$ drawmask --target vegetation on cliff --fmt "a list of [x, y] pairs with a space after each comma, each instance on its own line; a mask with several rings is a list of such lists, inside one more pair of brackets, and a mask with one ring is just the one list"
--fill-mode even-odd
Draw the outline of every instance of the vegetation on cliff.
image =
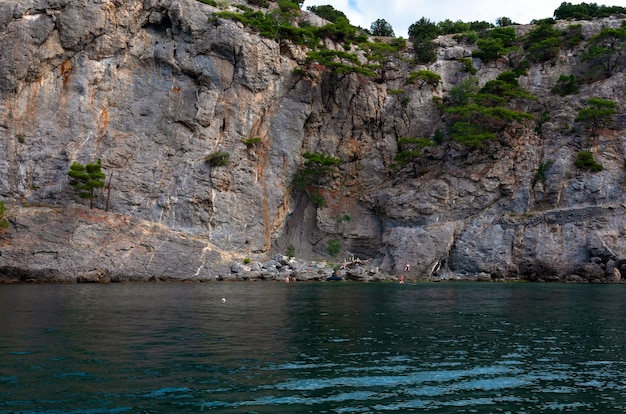
[[69, 168], [68, 175], [70, 178], [70, 184], [76, 191], [79, 197], [90, 201], [90, 208], [93, 208], [93, 199], [96, 198], [95, 190], [99, 188], [104, 188], [105, 184], [105, 175], [101, 170], [102, 167], [100, 159], [95, 163], [90, 163], [83, 165], [77, 162], [73, 162]]

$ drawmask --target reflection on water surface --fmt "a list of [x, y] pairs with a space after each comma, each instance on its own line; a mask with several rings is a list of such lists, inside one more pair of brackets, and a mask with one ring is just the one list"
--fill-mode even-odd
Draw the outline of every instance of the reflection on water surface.
[[157, 413], [208, 411], [230, 413], [344, 413], [428, 411], [438, 413], [623, 412], [626, 408], [626, 313], [621, 305], [626, 287], [619, 285], [461, 284], [245, 283], [210, 283], [206, 284], [124, 284], [100, 285], [0, 286], [0, 413], [109, 413], [134, 412]]

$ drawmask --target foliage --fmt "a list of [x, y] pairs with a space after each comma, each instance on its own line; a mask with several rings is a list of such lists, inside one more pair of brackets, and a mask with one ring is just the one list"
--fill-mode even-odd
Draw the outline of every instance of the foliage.
[[4, 216], [6, 212], [6, 206], [3, 201], [2, 203], [0, 200], [0, 229], [3, 229], [8, 228], [9, 223], [8, 222]]
[[582, 151], [577, 154], [577, 157], [574, 164], [581, 169], [588, 169], [594, 172], [598, 172], [603, 170], [603, 166], [595, 160], [592, 153], [588, 151]]
[[538, 182], [545, 182], [546, 178], [546, 172], [551, 168], [555, 161], [553, 160], [548, 160], [540, 165], [533, 179], [533, 183], [531, 184], [535, 185]]
[[597, 73], [608, 78], [614, 73], [625, 68], [626, 68], [626, 24], [622, 22], [622, 27], [617, 29], [605, 28], [595, 35], [589, 41], [587, 51], [583, 58], [591, 65], [590, 72], [592, 76]]
[[439, 34], [447, 35], [461, 33], [466, 32], [471, 30], [471, 23], [462, 22], [461, 20], [453, 21], [449, 19], [445, 19], [447, 20], [442, 21], [437, 24]]
[[398, 139], [398, 144], [399, 150], [395, 157], [395, 161], [401, 165], [405, 165], [411, 163], [413, 166], [413, 171], [416, 179], [418, 175], [417, 168], [417, 161], [422, 155], [422, 149], [426, 147], [434, 145], [432, 141], [426, 138], [420, 138], [406, 137]]
[[370, 29], [372, 35], [377, 36], [391, 37], [395, 37], [394, 31], [391, 25], [386, 20], [382, 19], [378, 19], [372, 23]]
[[471, 96], [474, 96], [478, 91], [478, 79], [474, 77], [463, 80], [460, 84], [455, 86], [451, 88], [448, 100], [451, 106], [462, 106], [468, 104]]
[[332, 257], [334, 257], [338, 255], [341, 250], [341, 246], [340, 242], [336, 239], [333, 238], [328, 241], [327, 248], [328, 254]]
[[599, 17], [607, 17], [616, 14], [626, 14], [626, 7], [614, 6], [609, 6], [599, 5], [595, 3], [582, 3], [575, 5], [568, 2], [563, 2], [554, 12], [554, 17], [559, 20], [572, 19], [588, 20]]
[[500, 106], [490, 107], [475, 103], [470, 103], [463, 106], [448, 108], [444, 111], [449, 115], [453, 122], [451, 130], [451, 135], [454, 140], [462, 143], [470, 147], [476, 147], [481, 146], [484, 141], [497, 138], [496, 133], [506, 128], [507, 125], [512, 122], [533, 119], [532, 115], [527, 113], [513, 110]]
[[441, 76], [429, 70], [420, 70], [416, 72], [410, 72], [407, 77], [406, 83], [409, 84], [414, 83], [418, 83], [418, 86], [421, 88], [423, 85], [428, 84], [432, 86], [437, 86], [441, 81]]
[[205, 157], [205, 161], [212, 167], [219, 167], [228, 165], [230, 154], [226, 152], [221, 151], [217, 151], [212, 153]]
[[474, 31], [466, 31], [468, 32], [464, 32], [454, 35], [453, 37], [457, 42], [467, 44], [472, 44], [476, 43], [479, 38], [478, 32]]
[[587, 123], [591, 128], [590, 135], [595, 136], [598, 128], [609, 125], [612, 120], [613, 115], [617, 113], [616, 108], [616, 102], [599, 98], [590, 98], [587, 102], [587, 107], [580, 110], [575, 120], [577, 122]]
[[517, 25], [518, 23], [513, 22], [510, 18], [506, 17], [500, 17], [496, 19], [496, 26], [500, 27], [504, 27], [508, 26]]
[[294, 257], [295, 257], [295, 248], [293, 245], [289, 244], [286, 249], [286, 254], [288, 257], [290, 259]]
[[435, 45], [432, 41], [434, 39], [439, 35], [439, 29], [435, 23], [423, 17], [421, 19], [411, 25], [408, 30], [409, 38], [413, 40], [413, 46], [416, 63], [429, 63], [436, 60]]
[[551, 19], [547, 19], [539, 22], [536, 26], [526, 37], [523, 42], [527, 58], [533, 62], [546, 62], [555, 58], [558, 54], [561, 48], [563, 41], [563, 33], [554, 27], [555, 21]]
[[338, 166], [342, 161], [338, 158], [328, 155], [322, 153], [318, 153], [304, 152], [303, 157], [308, 161], [305, 161], [304, 166], [305, 167], [302, 172], [307, 175], [312, 175], [319, 176], [327, 174], [332, 171], [334, 167]]
[[472, 59], [467, 57], [463, 57], [459, 59], [458, 58], [458, 62], [462, 64], [464, 67], [463, 69], [467, 72], [473, 75], [477, 74], [477, 70], [473, 65]]
[[436, 24], [429, 19], [422, 17], [422, 18], [409, 26], [408, 30], [408, 34], [410, 39], [423, 39], [432, 40], [436, 38], [440, 33], [439, 29]]
[[569, 25], [564, 32], [562, 32], [563, 41], [563, 45], [568, 48], [572, 48], [578, 45], [582, 42], [583, 38], [582, 26], [581, 24]]
[[551, 89], [551, 93], [563, 96], [577, 94], [579, 91], [579, 83], [574, 75], [561, 75], [558, 80], [555, 86]]
[[347, 214], [343, 214], [336, 217], [335, 216], [335, 220], [339, 223], [349, 222], [351, 219], [351, 217]]
[[312, 191], [309, 195], [311, 201], [315, 207], [319, 209], [323, 209], [326, 205], [326, 200], [322, 194], [320, 192], [316, 191]]
[[413, 43], [414, 55], [415, 63], [422, 64], [427, 64], [435, 61], [437, 58], [435, 50], [436, 50], [436, 45], [431, 40], [425, 39], [414, 39]]
[[333, 6], [329, 5], [321, 5], [319, 6], [311, 6], [307, 7], [307, 11], [308, 10], [320, 17], [333, 23], [335, 23], [338, 19], [343, 18], [347, 20], [347, 16], [342, 11], [336, 10]]
[[496, 38], [488, 38], [484, 39], [480, 39], [476, 42], [479, 49], [473, 53], [474, 56], [482, 59], [485, 61], [493, 61], [498, 59], [503, 56], [506, 52], [502, 39]]
[[457, 121], [452, 126], [451, 135], [454, 140], [463, 144], [470, 148], [482, 146], [485, 140], [495, 140], [497, 137], [495, 133], [488, 130], [482, 125], [478, 123], [473, 123], [466, 121]]
[[261, 142], [261, 138], [259, 137], [251, 137], [242, 141], [246, 147], [251, 147]]
[[73, 162], [69, 168], [68, 175], [70, 178], [70, 184], [77, 192], [79, 197], [81, 198], [90, 200], [90, 208], [93, 208], [93, 200], [95, 197], [95, 190], [98, 188], [103, 188], [105, 185], [105, 175], [101, 170], [101, 162], [99, 159], [97, 163], [83, 165], [77, 162]]
[[255, 6], [260, 7], [267, 8], [268, 6], [267, 0], [247, 0], [247, 3], [252, 5]]
[[494, 80], [489, 81], [480, 89], [480, 94], [500, 97], [506, 100], [517, 98], [523, 98], [531, 100], [536, 100], [536, 98], [520, 87], [517, 79], [518, 75], [514, 72], [510, 71], [504, 71]]
[[502, 44], [505, 48], [509, 48], [515, 45], [516, 39], [516, 33], [514, 28], [510, 27], [498, 27], [489, 31], [489, 38], [496, 39], [502, 39]]
[[[294, 184], [297, 188], [304, 189], [309, 185], [316, 186], [324, 185], [329, 178], [334, 169], [342, 162], [339, 158], [334, 157], [321, 153], [314, 153], [306, 152], [302, 155], [306, 160], [294, 180]], [[309, 194], [313, 203], [320, 208], [324, 207], [325, 201], [320, 193], [314, 192]]]
[[251, 262], [251, 259], [247, 257], [243, 259], [243, 263], [247, 265], [248, 264]]
[[361, 45], [362, 49], [367, 50], [368, 54], [367, 56], [368, 60], [380, 62], [382, 64], [386, 63], [390, 56], [398, 55], [398, 53], [406, 47], [404, 39], [398, 37], [397, 41], [389, 42], [384, 42], [377, 40], [373, 42], [369, 42]]
[[307, 63], [316, 62], [330, 69], [335, 73], [343, 74], [352, 73], [359, 73], [366, 76], [373, 77], [377, 75], [371, 70], [361, 66], [356, 55], [344, 51], [326, 50], [314, 51], [309, 52], [306, 61]]
[[210, 5], [214, 7], [217, 7], [217, 2], [214, 0], [198, 0], [201, 2]]

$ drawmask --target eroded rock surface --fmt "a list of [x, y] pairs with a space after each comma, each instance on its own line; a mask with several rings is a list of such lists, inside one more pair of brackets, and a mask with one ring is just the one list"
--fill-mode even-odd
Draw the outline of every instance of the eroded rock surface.
[[[484, 149], [474, 152], [453, 141], [426, 151], [417, 179], [410, 169], [392, 169], [399, 137], [431, 137], [440, 126], [441, 114], [435, 103], [468, 76], [458, 59], [472, 56], [472, 48], [448, 38], [439, 39], [438, 61], [426, 67], [442, 76], [438, 87], [405, 85], [407, 73], [421, 68], [404, 59], [392, 63], [383, 79], [333, 73], [320, 65], [305, 65], [306, 48], [262, 38], [240, 24], [213, 16], [220, 9], [194, 0], [99, 1], [75, 0], [12, 1], [0, 3], [0, 198], [8, 207], [9, 228], [0, 233], [0, 269], [5, 280], [182, 280], [210, 280], [233, 277], [232, 266], [247, 257], [260, 264], [291, 246], [299, 259], [337, 262], [355, 256], [372, 260], [373, 270], [413, 278], [454, 277], [619, 282], [625, 265], [624, 170], [626, 73], [582, 86], [579, 94], [564, 98], [549, 93], [560, 75], [572, 73], [581, 49], [563, 50], [554, 63], [532, 65], [519, 82], [539, 100], [523, 108], [538, 116], [546, 112], [544, 123], [520, 123]], [[305, 152], [326, 153], [344, 161], [319, 191], [327, 204], [316, 209], [304, 191], [293, 185]], [[110, 194], [99, 194], [94, 211], [80, 206], [66, 175], [72, 161], [84, 163], [100, 160], [110, 182]], [[618, 102], [617, 123], [590, 142], [569, 132], [578, 111], [590, 96]], [[489, 64], [473, 58], [480, 86], [510, 67], [505, 58]], [[577, 151], [588, 147], [605, 168], [597, 174], [580, 170], [572, 165]], [[620, 18], [580, 23], [586, 40], [604, 27], [620, 27]], [[230, 154], [228, 167], [211, 167], [204, 158], [218, 150]], [[333, 239], [341, 244], [339, 256], [329, 257], [328, 244]], [[539, 166], [551, 162], [543, 180], [534, 179]], [[314, 24], [324, 24], [310, 15], [303, 18]], [[410, 272], [403, 271], [406, 262], [412, 264]], [[519, 26], [520, 34], [532, 28]]]

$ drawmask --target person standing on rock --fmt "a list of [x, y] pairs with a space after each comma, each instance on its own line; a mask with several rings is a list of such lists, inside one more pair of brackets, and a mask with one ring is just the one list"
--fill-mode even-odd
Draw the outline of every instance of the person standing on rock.
[[407, 262], [405, 265], [404, 270], [405, 271], [407, 272], [410, 271], [410, 263]]

